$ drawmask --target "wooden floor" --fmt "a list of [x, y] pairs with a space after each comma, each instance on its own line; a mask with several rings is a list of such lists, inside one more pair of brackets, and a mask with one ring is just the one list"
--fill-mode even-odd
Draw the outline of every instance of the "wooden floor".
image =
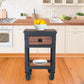
[[24, 58], [15, 58], [17, 59], [13, 58], [15, 59], [0, 59], [0, 84], [84, 84], [84, 58], [57, 58], [56, 61], [56, 68], [55, 79], [52, 81], [49, 80], [49, 74], [47, 70], [39, 70], [41, 69], [33, 70], [32, 72], [32, 76], [30, 81], [26, 81], [25, 78], [24, 62]]

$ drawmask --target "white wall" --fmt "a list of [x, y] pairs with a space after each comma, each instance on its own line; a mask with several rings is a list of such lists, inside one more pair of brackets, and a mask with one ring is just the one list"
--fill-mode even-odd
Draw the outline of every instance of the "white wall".
[[8, 17], [16, 17], [22, 12], [27, 13], [30, 17], [32, 15], [34, 7], [36, 9], [36, 13], [40, 14], [39, 15], [39, 17], [51, 17], [53, 13], [53, 10], [55, 10], [55, 12], [56, 16], [60, 16], [62, 14], [74, 16], [76, 12], [78, 12], [82, 11], [82, 8], [84, 7], [76, 7], [72, 6], [74, 7], [68, 6], [46, 6], [42, 5], [42, 0], [4, 0], [3, 4], [2, 2], [2, 7], [0, 8], [6, 8], [6, 9], [8, 13]]

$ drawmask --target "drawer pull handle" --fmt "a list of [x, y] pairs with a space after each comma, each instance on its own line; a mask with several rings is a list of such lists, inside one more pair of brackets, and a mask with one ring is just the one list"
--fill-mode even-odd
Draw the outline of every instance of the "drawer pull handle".
[[38, 39], [38, 42], [42, 42], [42, 39]]

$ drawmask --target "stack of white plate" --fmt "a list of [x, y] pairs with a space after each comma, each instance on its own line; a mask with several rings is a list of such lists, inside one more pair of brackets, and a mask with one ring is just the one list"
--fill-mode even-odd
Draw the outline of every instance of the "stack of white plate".
[[42, 65], [47, 63], [47, 60], [41, 60], [43, 59], [39, 60], [33, 60], [33, 63], [37, 65]]

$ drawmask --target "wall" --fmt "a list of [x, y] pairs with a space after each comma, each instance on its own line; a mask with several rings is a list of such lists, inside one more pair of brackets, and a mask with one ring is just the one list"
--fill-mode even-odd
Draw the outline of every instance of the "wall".
[[51, 17], [53, 15], [53, 11], [55, 10], [55, 14], [56, 16], [60, 16], [62, 14], [74, 16], [76, 12], [82, 11], [82, 8], [84, 7], [76, 7], [72, 6], [74, 7], [69, 6], [65, 7], [67, 6], [46, 6], [42, 5], [42, 0], [4, 0], [3, 4], [2, 2], [2, 7], [0, 8], [6, 8], [8, 13], [8, 17], [18, 17], [18, 16], [21, 12], [25, 12], [26, 13], [30, 16], [32, 15], [34, 7], [36, 9], [36, 13], [40, 14], [39, 15], [39, 17]]

